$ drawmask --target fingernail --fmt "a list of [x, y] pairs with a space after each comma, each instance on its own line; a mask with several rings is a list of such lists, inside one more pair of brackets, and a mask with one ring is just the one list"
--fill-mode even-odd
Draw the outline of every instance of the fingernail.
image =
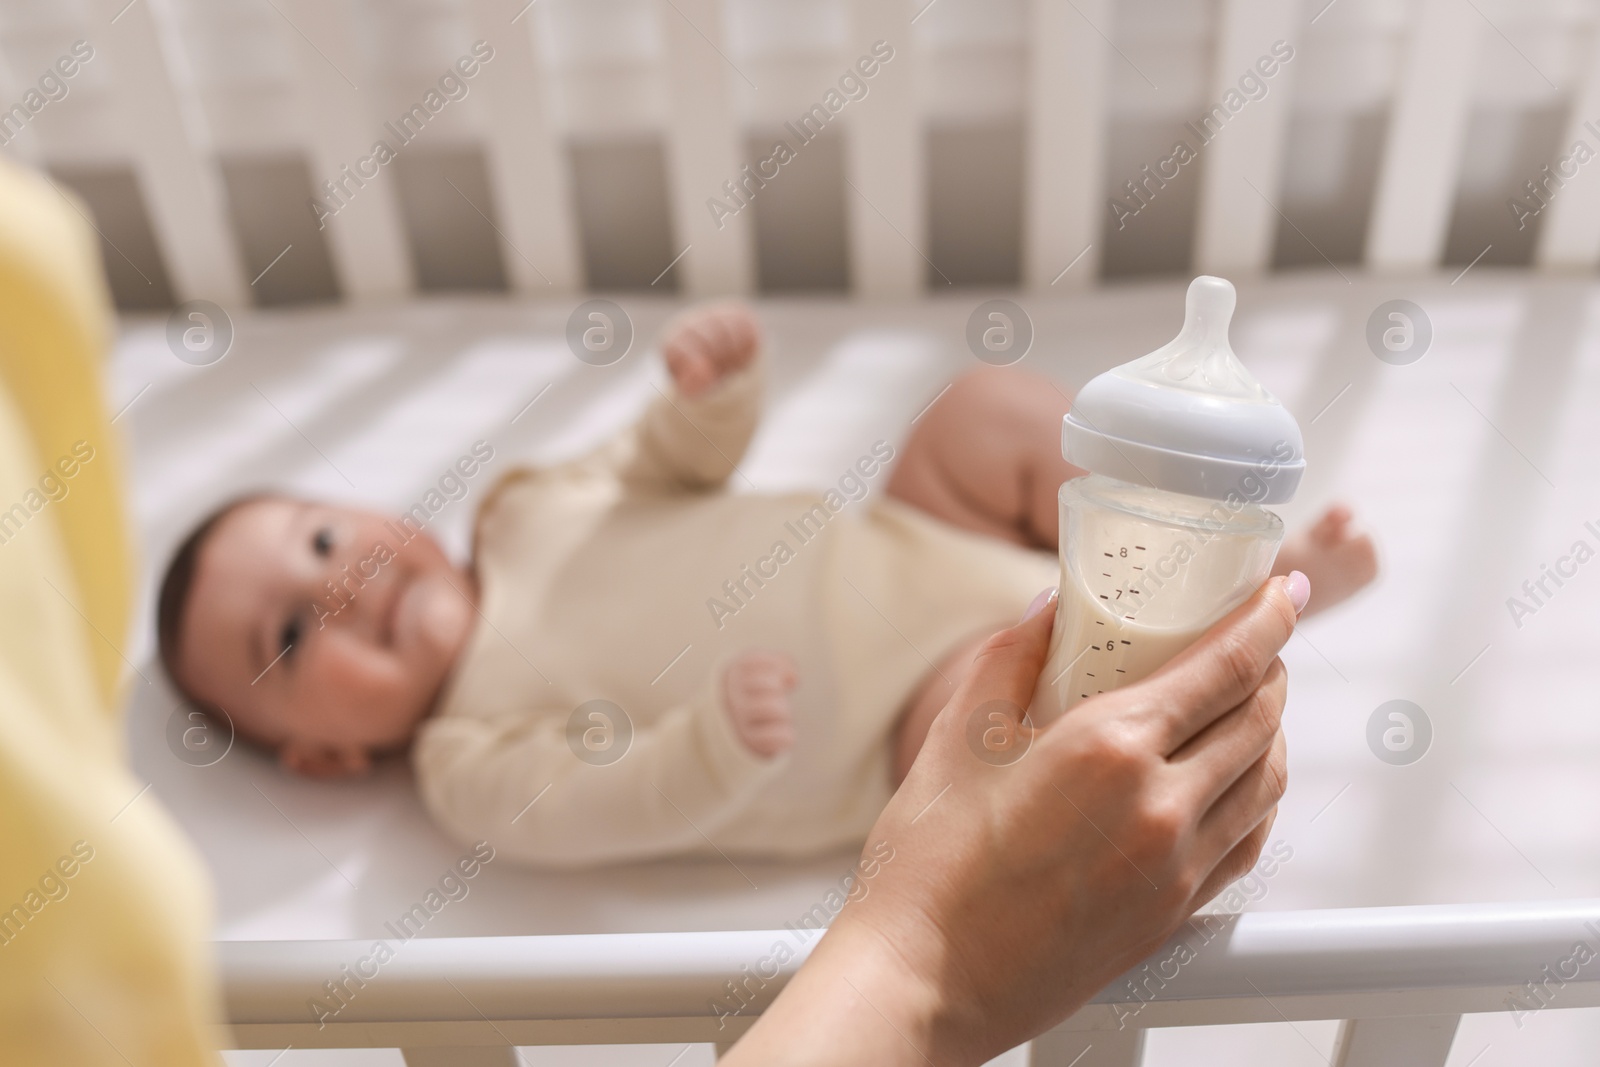
[[1297, 615], [1304, 610], [1311, 593], [1311, 587], [1308, 577], [1298, 570], [1293, 570], [1288, 577], [1286, 585], [1286, 590], [1296, 611]]
[[1022, 618], [1024, 622], [1032, 618], [1052, 602], [1056, 596], [1057, 588], [1053, 586], [1040, 591], [1028, 606]]

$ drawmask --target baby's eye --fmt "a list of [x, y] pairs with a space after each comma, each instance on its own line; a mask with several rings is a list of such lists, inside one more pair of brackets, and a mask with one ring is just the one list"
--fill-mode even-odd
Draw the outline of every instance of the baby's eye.
[[291, 620], [284, 625], [280, 633], [280, 654], [286, 657], [292, 657], [292, 651], [300, 642], [302, 629], [300, 620], [296, 618]]
[[320, 527], [313, 535], [311, 544], [314, 552], [319, 556], [325, 558], [330, 555], [333, 545], [333, 535], [330, 527]]

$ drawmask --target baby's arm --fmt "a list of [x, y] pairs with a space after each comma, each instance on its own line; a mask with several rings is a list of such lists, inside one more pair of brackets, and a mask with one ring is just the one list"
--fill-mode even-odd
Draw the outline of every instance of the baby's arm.
[[433, 816], [461, 840], [485, 840], [522, 862], [550, 867], [572, 867], [677, 854], [702, 847], [792, 744], [792, 724], [787, 695], [795, 684], [793, 662], [778, 653], [750, 652], [733, 661], [717, 684], [629, 738], [627, 726], [602, 712], [585, 715], [569, 727], [570, 711], [558, 708], [504, 722], [466, 717], [440, 719], [427, 726], [415, 752], [420, 789]]
[[759, 373], [760, 329], [753, 313], [743, 304], [729, 302], [691, 309], [663, 330], [662, 351], [675, 387], [656, 398], [622, 444], [617, 461], [621, 478], [634, 486], [659, 489], [704, 489], [719, 486], [732, 474], [754, 433], [762, 407]]

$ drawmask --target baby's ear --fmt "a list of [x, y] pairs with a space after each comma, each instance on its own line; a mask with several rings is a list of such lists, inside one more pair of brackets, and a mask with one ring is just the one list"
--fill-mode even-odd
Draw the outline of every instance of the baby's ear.
[[371, 767], [370, 755], [363, 749], [353, 748], [331, 748], [294, 741], [284, 743], [279, 752], [279, 761], [284, 768], [299, 775], [315, 778], [327, 778], [353, 776], [366, 773]]

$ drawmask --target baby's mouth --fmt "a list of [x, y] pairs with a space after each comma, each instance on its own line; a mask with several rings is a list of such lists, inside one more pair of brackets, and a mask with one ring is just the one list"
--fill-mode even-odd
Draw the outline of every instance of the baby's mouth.
[[397, 580], [393, 598], [386, 607], [383, 637], [392, 648], [420, 666], [440, 654], [453, 652], [470, 629], [472, 603], [446, 575], [438, 572], [411, 573]]

